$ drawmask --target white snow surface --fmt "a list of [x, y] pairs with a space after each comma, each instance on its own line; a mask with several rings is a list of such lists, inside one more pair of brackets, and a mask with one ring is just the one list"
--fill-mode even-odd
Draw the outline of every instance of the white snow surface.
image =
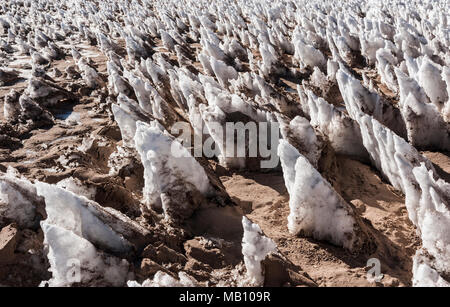
[[166, 273], [161, 271], [159, 271], [154, 275], [153, 279], [148, 279], [144, 281], [140, 284], [136, 281], [131, 281], [131, 280], [127, 282], [128, 287], [197, 287], [198, 283], [193, 277], [182, 271], [178, 272], [178, 280]]

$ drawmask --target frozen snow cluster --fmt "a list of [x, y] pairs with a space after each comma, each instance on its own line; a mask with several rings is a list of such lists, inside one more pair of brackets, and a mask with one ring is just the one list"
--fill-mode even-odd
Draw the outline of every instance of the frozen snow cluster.
[[[75, 64], [66, 69], [67, 76], [78, 74], [88, 90], [106, 89], [111, 112], [120, 129], [122, 142], [115, 156], [132, 157], [135, 152], [143, 167], [144, 188], [140, 191], [142, 212], [161, 212], [165, 224], [184, 224], [198, 210], [217, 200], [220, 193], [205, 159], [196, 154], [206, 145], [214, 149], [219, 165], [231, 169], [253, 168], [254, 160], [229, 154], [230, 144], [223, 138], [227, 123], [262, 123], [279, 124], [281, 137], [270, 134], [258, 144], [270, 144], [280, 160], [286, 187], [290, 196], [288, 226], [290, 233], [326, 241], [356, 253], [370, 245], [372, 235], [351, 204], [347, 203], [324, 174], [323, 161], [332, 154], [348, 156], [373, 165], [391, 185], [405, 194], [408, 213], [422, 240], [422, 246], [414, 258], [413, 285], [449, 286], [450, 278], [450, 184], [439, 177], [431, 162], [421, 155], [420, 150], [450, 151], [450, 24], [447, 0], [417, 1], [249, 0], [108, 0], [102, 1], [76, 0], [9, 0], [1, 3], [0, 28], [0, 58], [16, 52], [32, 57], [32, 71], [22, 94], [12, 91], [4, 99], [3, 118], [25, 124], [54, 121], [50, 109], [75, 98], [73, 94], [55, 84], [45, 72], [45, 65], [70, 54]], [[126, 256], [136, 249], [135, 234], [146, 235], [147, 230], [127, 216], [94, 201], [96, 191], [71, 177], [55, 185], [39, 182], [33, 183], [10, 170], [0, 176], [0, 220], [12, 220], [27, 227], [38, 227], [37, 204], [45, 208], [46, 216], [41, 222], [52, 277], [47, 283], [51, 285], [72, 285], [79, 269], [83, 278], [77, 282], [86, 285], [100, 284], [138, 286], [196, 286], [198, 281], [181, 271], [177, 279], [162, 269], [141, 284], [134, 282]], [[264, 279], [261, 263], [269, 254], [278, 252], [276, 244], [262, 234], [261, 228], [243, 217], [242, 252], [249, 283], [262, 286]], [[78, 45], [80, 41], [97, 46], [106, 60], [105, 77], [98, 71]], [[21, 72], [1, 69], [0, 82], [6, 84]], [[243, 145], [247, 151], [254, 139], [248, 138]], [[255, 160], [266, 159], [261, 152]], [[111, 175], [117, 172], [111, 163]], [[73, 267], [67, 265], [71, 260], [76, 262]]]
[[144, 174], [145, 183], [144, 192], [144, 202], [148, 205], [154, 204], [162, 208], [166, 217], [177, 218], [189, 218], [195, 209], [189, 201], [190, 193], [199, 193], [204, 196], [210, 193], [211, 187], [207, 176], [203, 168], [178, 141], [171, 138], [161, 125], [155, 121], [148, 124], [138, 121], [135, 139], [136, 148], [140, 155], [145, 169]]
[[247, 271], [247, 276], [249, 279], [250, 284], [258, 286], [263, 285], [264, 279], [263, 272], [261, 266], [261, 261], [265, 259], [268, 254], [278, 252], [276, 244], [269, 238], [263, 235], [259, 226], [253, 223], [244, 216], [242, 221], [244, 232], [242, 242], [242, 253], [244, 256], [244, 260]]
[[[42, 285], [59, 286], [69, 286], [74, 284], [89, 285], [102, 285], [119, 286], [124, 285], [129, 276], [129, 263], [124, 259], [136, 246], [133, 241], [141, 235], [147, 235], [148, 231], [121, 213], [111, 208], [105, 208], [81, 195], [74, 194], [65, 188], [36, 181], [34, 184], [24, 178], [20, 178], [16, 170], [10, 168], [7, 173], [0, 176], [0, 199], [2, 224], [8, 222], [13, 222], [24, 228], [35, 228], [44, 210], [46, 218], [39, 223], [44, 235], [44, 248], [47, 249], [52, 278], [48, 281], [43, 282]], [[66, 180], [64, 185], [75, 180]], [[78, 184], [76, 191], [80, 189]]]
[[414, 285], [430, 285], [430, 280], [435, 280], [437, 285], [443, 283], [435, 276], [448, 276], [450, 260], [449, 256], [450, 246], [449, 228], [450, 222], [449, 183], [439, 178], [431, 162], [419, 153], [415, 147], [386, 126], [381, 123], [374, 117], [362, 112], [361, 101], [354, 97], [362, 97], [361, 88], [357, 86], [351, 86], [357, 82], [342, 69], [337, 74], [339, 84], [341, 88], [347, 109], [350, 115], [359, 125], [361, 131], [363, 143], [367, 150], [374, 165], [393, 186], [405, 193], [407, 210], [411, 221], [415, 224], [422, 239], [422, 247], [414, 258]]
[[282, 140], [279, 146], [279, 153], [283, 169], [286, 186], [290, 196], [290, 213], [288, 219], [288, 227], [290, 232], [294, 234], [302, 233], [310, 235], [319, 240], [327, 240], [333, 243], [344, 247], [352, 251], [360, 249], [367, 239], [367, 235], [363, 232], [361, 222], [357, 220], [353, 210], [311, 164], [308, 160], [286, 141]]
[[127, 284], [128, 287], [196, 287], [199, 285], [195, 279], [184, 272], [179, 272], [178, 277], [180, 279], [176, 279], [170, 275], [159, 270], [150, 281], [150, 279], [145, 280], [141, 284], [135, 281], [128, 281]]
[[43, 200], [36, 196], [36, 189], [31, 182], [24, 178], [20, 178], [15, 169], [9, 168], [6, 173], [0, 175], [0, 222], [5, 223], [8, 221], [15, 221], [19, 226], [33, 228], [38, 222], [36, 208], [35, 204], [40, 202], [42, 204]]

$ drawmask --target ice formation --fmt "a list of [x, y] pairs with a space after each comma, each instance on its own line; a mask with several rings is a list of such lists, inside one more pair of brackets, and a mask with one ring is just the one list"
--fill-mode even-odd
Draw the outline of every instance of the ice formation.
[[[413, 185], [414, 181], [407, 187], [406, 194], [406, 203], [409, 210], [415, 210], [414, 214], [417, 220], [415, 221], [422, 238], [422, 248], [417, 253], [415, 257], [414, 276], [415, 282], [419, 284], [426, 282], [427, 277], [432, 279], [438, 285], [444, 285], [446, 281], [441, 278], [449, 275], [450, 271], [450, 239], [449, 235], [450, 231], [450, 204], [448, 196], [450, 195], [450, 184], [440, 179], [435, 181], [433, 171], [427, 169], [424, 163], [412, 170], [415, 179], [420, 188]], [[430, 275], [439, 276], [439, 278], [432, 277]]]
[[127, 96], [120, 94], [118, 98], [118, 104], [113, 104], [111, 107], [112, 111], [120, 129], [124, 145], [128, 147], [134, 147], [134, 139], [136, 131], [136, 122], [145, 118], [141, 115], [139, 106], [136, 101], [129, 99]]
[[[124, 254], [131, 249], [130, 243], [121, 235], [119, 234], [101, 219], [101, 210], [104, 210], [96, 203], [89, 200], [83, 196], [79, 196], [71, 192], [61, 188], [43, 183], [37, 181], [36, 186], [37, 194], [45, 198], [47, 219], [41, 223], [48, 225], [53, 225], [66, 230], [108, 251], [119, 254]], [[53, 241], [49, 241], [50, 246]]]
[[[428, 260], [425, 264], [442, 276], [446, 276], [448, 272], [448, 249], [450, 245], [448, 235], [448, 221], [450, 217], [448, 198], [450, 191], [449, 184], [441, 179], [435, 179], [437, 175], [430, 161], [421, 155], [414, 147], [370, 116], [361, 113], [356, 115], [356, 119], [360, 126], [364, 144], [374, 164], [386, 177], [392, 185], [405, 193], [407, 210], [410, 219], [417, 227], [422, 239], [422, 252], [429, 254], [431, 257], [421, 257]], [[426, 275], [415, 276], [415, 283], [420, 285], [420, 280]], [[415, 270], [420, 274], [424, 274], [422, 270]], [[416, 267], [423, 267], [426, 272], [425, 267], [417, 264]]]
[[281, 130], [282, 135], [284, 139], [290, 140], [290, 142], [297, 145], [299, 150], [310, 162], [316, 168], [318, 167], [318, 163], [322, 153], [322, 142], [317, 136], [309, 121], [305, 118], [298, 116], [291, 121], [287, 124], [282, 125]]
[[434, 148], [448, 150], [450, 147], [450, 138], [448, 137], [449, 129], [449, 125], [441, 115], [437, 106], [430, 102], [425, 92], [414, 79], [409, 77], [399, 69], [395, 69], [395, 71], [399, 86], [401, 111], [406, 123], [408, 140], [411, 144], [420, 148]]
[[65, 189], [77, 195], [86, 197], [88, 199], [93, 200], [95, 199], [96, 191], [95, 187], [90, 187], [83, 185], [83, 183], [77, 178], [71, 177], [66, 178], [60, 181], [56, 184], [57, 186]]
[[111, 256], [106, 255], [97, 249], [91, 242], [71, 231], [53, 224], [43, 222], [42, 227], [45, 239], [44, 242], [48, 247], [48, 258], [50, 263], [52, 278], [48, 281], [42, 283], [42, 287], [46, 285], [57, 287], [70, 286], [76, 284], [82, 285], [100, 283], [97, 285], [123, 286], [128, 277], [129, 265], [127, 261]]
[[[282, 139], [278, 151], [290, 200], [289, 230], [295, 234], [303, 234], [357, 251], [370, 239], [357, 213], [324, 178], [328, 176], [321, 163], [325, 160], [355, 159], [373, 165], [392, 186], [405, 194], [408, 214], [420, 234], [422, 245], [414, 258], [412, 283], [416, 286], [449, 286], [449, 185], [419, 151], [450, 151], [450, 68], [447, 1], [391, 1], [382, 4], [369, 0], [344, 2], [299, 0], [220, 1], [192, 0], [179, 1], [71, 0], [50, 1], [10, 0], [0, 4], [0, 85], [4, 96], [0, 119], [0, 144], [1, 168], [12, 163], [28, 178], [21, 177], [12, 171], [0, 175], [0, 223], [13, 223], [22, 228], [38, 229], [43, 206], [48, 216], [41, 224], [52, 272], [51, 285], [73, 285], [77, 267], [66, 265], [73, 258], [81, 263], [82, 285], [123, 285], [130, 279], [128, 263], [120, 258], [125, 255], [135, 261], [134, 253], [144, 248], [150, 225], [164, 230], [162, 237], [187, 230], [169, 221], [187, 221], [205, 202], [223, 205], [213, 193], [223, 188], [219, 176], [210, 170], [251, 168], [253, 160], [231, 154], [224, 135], [227, 123], [280, 125]], [[243, 258], [250, 278], [256, 284], [262, 284], [261, 259], [277, 248], [270, 239], [260, 235], [262, 229], [244, 218]], [[193, 286], [199, 283], [182, 271], [177, 278], [160, 270], [152, 279], [141, 278], [144, 286]], [[174, 132], [180, 123], [194, 130], [183, 140]], [[72, 107], [84, 111], [82, 124], [77, 116], [61, 119]], [[213, 151], [213, 156], [199, 157], [193, 154], [204, 145]], [[41, 133], [57, 139], [34, 143]], [[269, 136], [263, 143], [278, 144], [278, 134]], [[98, 168], [88, 163], [94, 159], [105, 159]], [[191, 136], [201, 140], [194, 148], [188, 140]], [[247, 152], [252, 141], [250, 137], [243, 146]], [[32, 183], [35, 179], [57, 184]], [[90, 133], [102, 136], [97, 140], [91, 139]], [[109, 208], [113, 202], [122, 212]]]
[[135, 281], [128, 281], [127, 283], [128, 287], [194, 287], [198, 286], [198, 282], [192, 277], [182, 271], [178, 273], [178, 280], [168, 274], [161, 271], [158, 271], [152, 279], [148, 279], [144, 281], [140, 284]]
[[351, 118], [355, 118], [360, 113], [364, 113], [372, 116], [381, 123], [389, 128], [399, 135], [404, 137], [406, 134], [406, 130], [404, 122], [400, 112], [396, 107], [383, 100], [377, 93], [371, 92], [367, 89], [347, 71], [345, 69], [341, 68], [336, 75], [340, 90], [345, 102], [347, 110]]
[[290, 232], [294, 234], [302, 233], [313, 237], [319, 240], [327, 240], [334, 244], [342, 246], [350, 250], [355, 251], [359, 249], [367, 238], [361, 227], [355, 217], [353, 210], [320, 174], [303, 155], [300, 154], [294, 147], [284, 140], [281, 140], [278, 150], [284, 174], [285, 184], [290, 196], [289, 206], [290, 212], [288, 219], [288, 227]]
[[37, 206], [43, 203], [43, 199], [37, 195], [36, 189], [32, 183], [26, 179], [18, 177], [16, 173], [13, 169], [9, 169], [7, 173], [0, 175], [0, 225], [6, 224], [6, 222], [15, 222], [20, 226], [26, 228], [31, 228], [36, 227], [38, 222], [37, 213]]
[[193, 213], [195, 201], [188, 201], [188, 194], [193, 193], [190, 197], [195, 198], [195, 193], [200, 193], [200, 195], [207, 195], [212, 192], [209, 180], [203, 168], [191, 155], [187, 149], [169, 135], [162, 126], [155, 121], [148, 124], [139, 121], [136, 125], [135, 146], [140, 155], [144, 168], [144, 177], [145, 181], [144, 194], [144, 201], [147, 206], [153, 205], [162, 207], [167, 218], [172, 217], [176, 217], [187, 218]]
[[79, 196], [71, 192], [53, 185], [37, 182], [36, 184], [37, 193], [45, 199], [45, 210], [48, 217], [40, 223], [44, 233], [44, 244], [48, 249], [48, 257], [52, 278], [42, 285], [59, 286], [68, 286], [78, 283], [85, 284], [96, 283], [102, 285], [123, 286], [128, 277], [129, 271], [129, 262], [112, 255], [125, 255], [131, 250], [132, 246], [124, 236], [130, 237], [136, 234], [131, 230], [133, 223], [122, 215], [110, 209], [104, 209], [94, 202], [89, 200], [83, 196]]
[[318, 67], [322, 69], [326, 68], [326, 62], [325, 58], [321, 52], [310, 45], [306, 44], [301, 40], [303, 39], [299, 39], [293, 43], [295, 47], [295, 56], [304, 66], [309, 68]]
[[[352, 120], [349, 116], [334, 106], [325, 101], [324, 99], [315, 95], [311, 91], [307, 91], [305, 99], [300, 100], [311, 119], [310, 121], [311, 125], [318, 128], [322, 134], [326, 136], [337, 153], [348, 155], [361, 159], [366, 159], [368, 155], [362, 143], [361, 132], [356, 122]], [[302, 92], [299, 86], [298, 91]], [[300, 92], [301, 98], [303, 96]]]
[[250, 284], [257, 286], [263, 285], [264, 279], [261, 263], [269, 253], [277, 253], [277, 245], [270, 239], [263, 235], [259, 226], [253, 223], [247, 218], [243, 216], [242, 221], [244, 232], [242, 243], [242, 252], [244, 256], [244, 261], [247, 271], [247, 276]]
[[414, 257], [413, 272], [414, 277], [413, 278], [413, 286], [418, 287], [450, 287], [450, 283], [441, 277], [438, 272], [431, 267], [427, 264], [427, 260], [422, 259], [423, 257], [419, 254]]
[[77, 63], [78, 67], [81, 72], [82, 77], [85, 81], [88, 87], [92, 88], [96, 88], [100, 86], [103, 82], [102, 80], [95, 69], [88, 65], [88, 64], [84, 58], [80, 58]]

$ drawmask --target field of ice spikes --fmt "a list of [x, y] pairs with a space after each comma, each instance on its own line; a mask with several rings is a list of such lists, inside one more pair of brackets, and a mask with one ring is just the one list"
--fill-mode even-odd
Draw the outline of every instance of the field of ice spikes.
[[450, 286], [450, 4], [448, 0], [423, 1], [329, 0], [8, 0], [0, 2], [0, 286], [313, 286]]

